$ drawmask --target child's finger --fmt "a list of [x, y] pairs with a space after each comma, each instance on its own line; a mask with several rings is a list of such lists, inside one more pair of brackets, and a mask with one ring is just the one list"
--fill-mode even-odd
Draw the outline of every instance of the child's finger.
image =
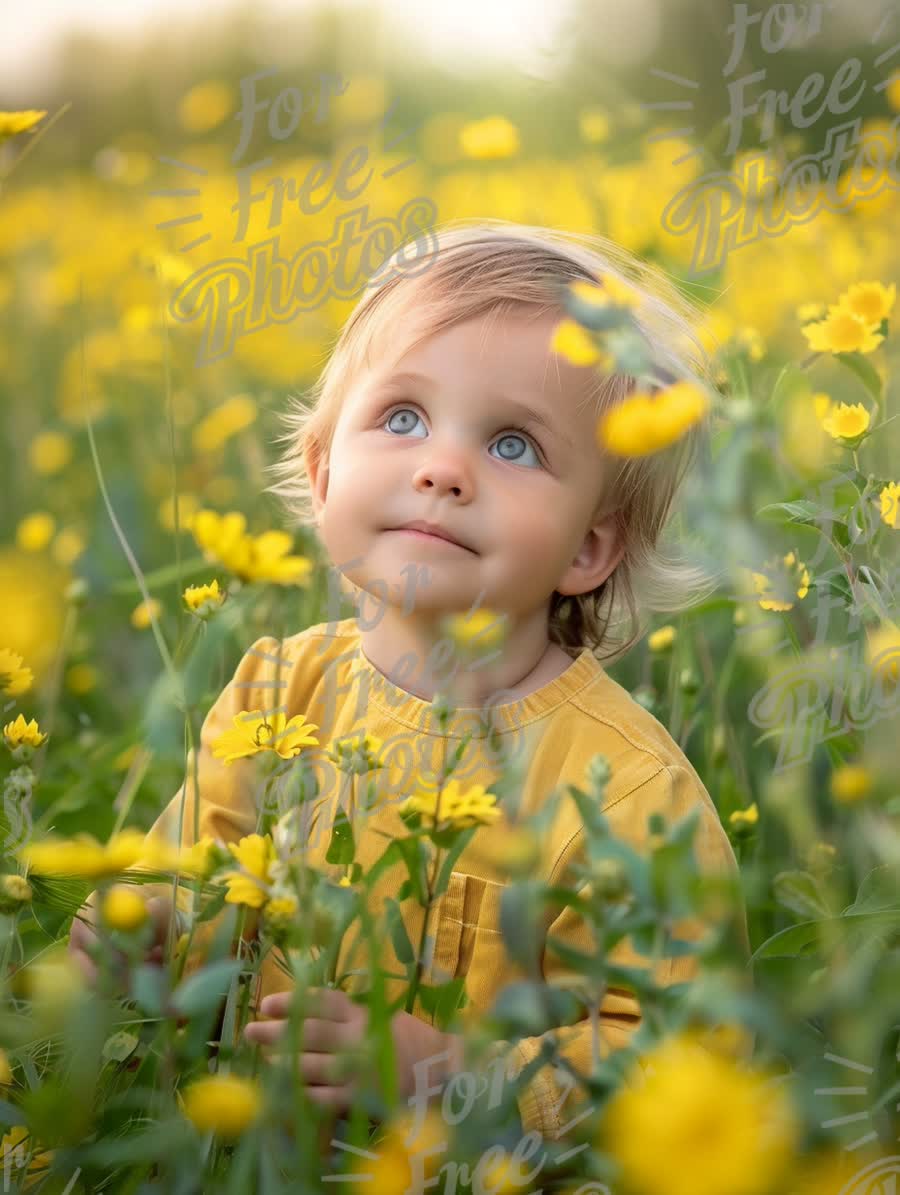
[[283, 1034], [286, 1024], [282, 1019], [263, 1022], [251, 1022], [244, 1028], [244, 1034], [249, 1041], [256, 1044], [267, 1045], [274, 1044]]
[[268, 995], [260, 1002], [259, 1010], [262, 1015], [272, 1017], [284, 1017], [288, 1014], [293, 992], [282, 992]]
[[87, 954], [81, 950], [76, 949], [71, 951], [71, 957], [79, 969], [85, 980], [90, 985], [95, 984], [97, 977], [97, 968]]

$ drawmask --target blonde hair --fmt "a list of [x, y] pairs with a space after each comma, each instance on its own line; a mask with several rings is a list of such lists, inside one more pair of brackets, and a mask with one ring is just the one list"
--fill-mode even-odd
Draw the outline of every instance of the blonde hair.
[[[266, 490], [280, 497], [294, 525], [315, 525], [305, 454], [326, 464], [344, 398], [362, 372], [372, 368], [371, 356], [396, 361], [421, 341], [457, 323], [487, 314], [499, 317], [529, 308], [565, 314], [561, 301], [567, 284], [577, 280], [598, 282], [603, 274], [614, 275], [640, 293], [634, 321], [651, 346], [655, 375], [665, 383], [681, 377], [711, 388], [711, 369], [697, 332], [703, 310], [679, 291], [662, 272], [601, 235], [563, 232], [495, 219], [450, 221], [434, 231], [434, 249], [426, 264], [403, 274], [407, 246], [399, 248], [383, 267], [387, 282], [367, 289], [340, 332], [332, 354], [306, 400], [293, 396], [281, 418], [286, 431], [275, 440], [287, 448], [269, 469], [279, 479]], [[609, 505], [626, 548], [621, 560], [607, 579], [593, 591], [573, 596], [552, 593], [549, 612], [548, 636], [574, 658], [585, 646], [607, 663], [625, 654], [645, 633], [652, 613], [680, 611], [707, 598], [718, 581], [685, 558], [667, 553], [660, 541], [681, 483], [707, 433], [702, 421], [671, 447], [642, 458], [610, 458], [610, 476], [597, 510]], [[638, 379], [626, 374], [600, 375], [587, 400], [595, 402], [598, 415], [628, 395]]]

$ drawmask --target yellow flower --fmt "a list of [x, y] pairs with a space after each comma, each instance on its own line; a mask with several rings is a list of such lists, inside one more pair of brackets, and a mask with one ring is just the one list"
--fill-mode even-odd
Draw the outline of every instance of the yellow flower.
[[270, 931], [278, 932], [289, 928], [296, 922], [299, 911], [299, 903], [295, 895], [274, 896], [266, 902], [263, 908], [263, 915], [266, 925]]
[[254, 422], [258, 414], [256, 402], [248, 394], [238, 394], [231, 397], [204, 417], [195, 427], [193, 433], [193, 448], [198, 454], [214, 452], [220, 448], [232, 437]]
[[66, 685], [69, 690], [78, 695], [82, 695], [92, 691], [97, 687], [99, 676], [95, 668], [87, 664], [77, 664], [70, 667], [66, 673]]
[[0, 648], [0, 693], [9, 696], [17, 696], [27, 691], [31, 686], [34, 679], [32, 670], [24, 666], [22, 656], [7, 648]]
[[213, 756], [229, 764], [240, 758], [255, 755], [263, 751], [274, 751], [284, 760], [299, 755], [304, 745], [318, 745], [318, 739], [309, 732], [319, 728], [316, 724], [307, 723], [302, 715], [295, 715], [287, 722], [285, 712], [281, 710], [266, 714], [258, 710], [242, 712], [233, 716], [233, 728], [222, 733], [212, 745]]
[[831, 410], [833, 405], [831, 397], [826, 392], [816, 392], [811, 395], [814, 406], [815, 413], [820, 422], [824, 420]]
[[896, 285], [892, 282], [888, 288], [878, 281], [853, 283], [839, 298], [837, 305], [855, 315], [868, 324], [875, 326], [881, 325], [882, 320], [890, 317], [896, 299]]
[[201, 510], [194, 517], [191, 529], [198, 546], [203, 550], [208, 560], [222, 564], [244, 581], [268, 581], [280, 584], [307, 584], [313, 563], [305, 557], [287, 555], [292, 544], [291, 535], [274, 529], [254, 538], [246, 533], [246, 519], [240, 512], [231, 512], [223, 517], [211, 510]]
[[649, 635], [647, 640], [650, 651], [654, 653], [660, 653], [670, 649], [676, 637], [676, 628], [669, 624], [658, 629]]
[[580, 298], [589, 304], [600, 306], [611, 306], [633, 309], [640, 305], [641, 297], [634, 287], [612, 273], [604, 273], [598, 286], [583, 280], [578, 280], [569, 284], [570, 289]]
[[49, 1169], [55, 1151], [38, 1149], [28, 1128], [22, 1125], [12, 1126], [0, 1141], [0, 1171], [9, 1178], [13, 1178], [17, 1171], [25, 1167], [26, 1160], [31, 1152], [31, 1159], [27, 1166], [27, 1176], [23, 1181], [20, 1177], [15, 1177], [16, 1189], [28, 1190], [37, 1183], [43, 1183], [44, 1173]]
[[83, 535], [74, 528], [63, 528], [56, 536], [51, 547], [51, 551], [54, 558], [61, 566], [70, 566], [84, 553], [86, 545]]
[[598, 348], [589, 332], [573, 319], [565, 318], [555, 326], [550, 347], [552, 351], [562, 356], [573, 365], [582, 367], [600, 363], [602, 368], [608, 372], [613, 362], [609, 354]]
[[360, 732], [359, 732], [334, 741], [326, 753], [327, 757], [337, 764], [342, 771], [359, 774], [374, 770], [384, 766], [379, 757], [384, 747], [383, 740], [376, 736]]
[[508, 628], [506, 615], [486, 608], [471, 613], [447, 616], [441, 623], [441, 630], [451, 638], [457, 650], [467, 655], [478, 655], [486, 651], [490, 651], [501, 646], [506, 637]]
[[138, 629], [145, 629], [149, 627], [153, 618], [158, 619], [162, 611], [162, 604], [156, 599], [151, 597], [148, 601], [142, 601], [132, 612], [130, 618], [131, 624]]
[[786, 1172], [799, 1139], [798, 1121], [783, 1089], [763, 1080], [762, 1076], [716, 1051], [705, 1050], [689, 1032], [670, 1038], [641, 1059], [648, 1073], [639, 1075], [638, 1081], [621, 1087], [607, 1105], [601, 1131], [603, 1148], [618, 1162], [624, 1184], [647, 1195], [765, 1195], [776, 1188]]
[[755, 801], [746, 809], [733, 811], [729, 817], [729, 822], [733, 827], [752, 826], [758, 824], [758, 809]]
[[496, 807], [496, 795], [487, 792], [485, 786], [476, 785], [466, 790], [462, 789], [459, 781], [450, 779], [439, 793], [436, 786], [418, 790], [401, 805], [400, 811], [423, 814], [436, 829], [452, 828], [467, 828], [477, 824], [493, 824], [502, 817], [502, 811]]
[[348, 887], [352, 886], [351, 881], [349, 877], [345, 875], [339, 881], [339, 886], [344, 887]]
[[101, 879], [114, 876], [131, 867], [141, 855], [145, 836], [140, 831], [129, 829], [115, 834], [104, 846], [88, 834], [79, 834], [71, 839], [48, 838], [44, 841], [26, 844], [18, 853], [23, 862], [37, 874], [72, 876], [89, 879]]
[[751, 572], [754, 592], [760, 595], [758, 602], [761, 609], [773, 611], [786, 611], [792, 609], [794, 604], [793, 594], [802, 600], [809, 591], [810, 575], [805, 565], [795, 557], [795, 553], [791, 550], [780, 560], [776, 558], [764, 563], [765, 573]]
[[849, 441], [856, 440], [867, 432], [870, 424], [870, 414], [864, 405], [858, 403], [851, 405], [841, 402], [837, 407], [832, 407], [822, 421], [822, 425], [825, 431], [835, 439], [841, 439]]
[[705, 416], [709, 408], [709, 399], [697, 386], [687, 381], [678, 381], [655, 395], [643, 390], [636, 390], [600, 418], [597, 425], [597, 438], [600, 446], [617, 455], [635, 457], [650, 455], [674, 443]]
[[63, 433], [52, 431], [46, 431], [35, 436], [30, 443], [28, 451], [29, 464], [33, 471], [42, 476], [49, 476], [60, 472], [70, 461], [73, 451], [71, 439]]
[[459, 143], [464, 154], [468, 157], [476, 159], [495, 159], [511, 157], [518, 152], [520, 146], [519, 135], [515, 126], [506, 117], [496, 116], [465, 124], [459, 131]]
[[880, 345], [884, 337], [876, 332], [872, 325], [845, 308], [832, 304], [825, 319], [807, 324], [800, 330], [814, 352], [846, 353], [851, 352], [870, 353]]
[[106, 894], [101, 905], [101, 916], [109, 928], [125, 932], [130, 932], [137, 929], [145, 923], [148, 915], [145, 900], [133, 888], [125, 885], [119, 885], [111, 888]]
[[758, 362], [765, 354], [765, 343], [757, 328], [746, 326], [738, 331], [734, 339], [736, 344], [747, 351], [751, 361]]
[[39, 730], [37, 721], [33, 718], [28, 724], [20, 713], [14, 721], [6, 724], [3, 728], [4, 741], [11, 752], [22, 746], [35, 750], [40, 747], [46, 740], [48, 736]]
[[17, 527], [16, 536], [17, 546], [24, 551], [31, 552], [38, 552], [43, 550], [51, 540], [55, 532], [56, 524], [54, 517], [50, 514], [45, 512], [35, 512], [21, 520]]
[[261, 1085], [255, 1080], [229, 1073], [211, 1075], [195, 1081], [186, 1088], [183, 1098], [183, 1113], [200, 1132], [213, 1132], [225, 1139], [236, 1139], [256, 1121], [263, 1107], [263, 1095]]
[[9, 138], [22, 132], [29, 131], [48, 113], [44, 110], [23, 110], [19, 111], [0, 111], [0, 143]]
[[186, 606], [195, 616], [203, 620], [208, 619], [212, 613], [221, 607], [226, 598], [225, 592], [219, 590], [218, 580], [214, 578], [211, 583], [200, 586], [188, 586], [183, 593], [183, 599]]
[[835, 800], [843, 804], [849, 804], [865, 798], [871, 792], [873, 785], [873, 777], [870, 771], [862, 765], [850, 764], [843, 764], [832, 773], [831, 780], [831, 794]]
[[[348, 1195], [372, 1195], [376, 1192], [394, 1193], [419, 1191], [436, 1186], [448, 1141], [447, 1123], [437, 1108], [428, 1105], [423, 1113], [417, 1110], [396, 1112], [389, 1123], [380, 1130], [364, 1155], [358, 1158], [351, 1158], [347, 1180], [339, 1185]], [[520, 1190], [525, 1195], [528, 1188], [523, 1186]], [[482, 1189], [494, 1191], [490, 1186]]]
[[895, 73], [889, 80], [885, 95], [891, 108], [895, 111], [900, 111], [900, 73]]
[[5, 1051], [0, 1048], [0, 1085], [8, 1086], [12, 1084], [13, 1080], [13, 1073]]
[[65, 618], [65, 591], [69, 578], [45, 554], [23, 553], [20, 549], [0, 547], [0, 644], [23, 657], [34, 674], [36, 685], [48, 673], [59, 653]]
[[811, 870], [827, 870], [833, 863], [837, 855], [837, 848], [832, 844], [818, 840], [809, 848], [806, 858], [807, 867]]
[[226, 902], [245, 905], [259, 909], [269, 897], [268, 888], [271, 866], [276, 860], [273, 842], [270, 835], [253, 834], [241, 838], [238, 844], [228, 843], [229, 850], [241, 867], [241, 871], [230, 870], [222, 875], [227, 887]]
[[234, 104], [232, 89], [228, 84], [214, 79], [194, 85], [182, 98], [178, 110], [179, 120], [186, 131], [193, 133], [205, 133], [219, 125], [231, 111]]
[[32, 899], [33, 891], [31, 886], [24, 877], [16, 874], [8, 874], [3, 876], [0, 882], [0, 902], [5, 911], [14, 911], [20, 905]]
[[155, 834], [146, 836], [141, 854], [134, 866], [155, 871], [181, 872], [207, 879], [215, 863], [216, 843], [210, 836], [204, 836], [196, 843], [190, 847], [182, 847], [172, 846], [164, 837]]
[[826, 307], [824, 303], [820, 301], [813, 301], [800, 305], [796, 310], [796, 314], [801, 323], [817, 320], [823, 317], [826, 311]]
[[581, 112], [579, 116], [579, 127], [583, 140], [590, 142], [602, 142], [608, 139], [611, 126], [608, 114], [600, 108], [589, 108]]
[[878, 628], [868, 633], [867, 644], [867, 661], [886, 692], [891, 691], [900, 678], [900, 629], [890, 624], [881, 624]]
[[[893, 529], [900, 529], [900, 483], [890, 481], [880, 492], [880, 511], [883, 522]], [[2, 663], [0, 663], [0, 672], [2, 672]]]

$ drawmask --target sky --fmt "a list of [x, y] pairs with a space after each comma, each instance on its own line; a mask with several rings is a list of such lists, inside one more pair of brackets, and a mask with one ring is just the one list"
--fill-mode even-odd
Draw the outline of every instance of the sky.
[[[478, 59], [509, 64], [538, 77], [552, 78], [573, 34], [565, 26], [572, 9], [572, 0], [472, 0], [379, 0], [384, 20], [384, 35], [390, 44], [411, 40], [425, 56], [448, 65]], [[186, 11], [184, 0], [32, 0], [17, 6], [15, 19], [0, 43], [0, 79], [16, 88], [36, 77], [46, 79], [52, 72], [56, 49], [65, 33], [74, 29], [136, 36], [149, 20], [158, 25]], [[271, 24], [276, 25], [281, 11], [296, 14], [315, 5], [316, 0], [267, 0], [255, 6], [271, 12]], [[191, 19], [225, 13], [233, 7], [233, 0], [190, 0]], [[597, 0], [611, 9], [633, 10], [649, 0]]]

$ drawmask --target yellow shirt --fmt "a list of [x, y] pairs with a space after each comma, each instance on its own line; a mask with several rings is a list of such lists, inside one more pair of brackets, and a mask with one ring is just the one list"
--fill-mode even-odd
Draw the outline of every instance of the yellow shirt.
[[[302, 757], [318, 786], [304, 807], [308, 863], [337, 881], [346, 869], [324, 862], [338, 801], [347, 808], [348, 778], [325, 754], [334, 739], [364, 732], [383, 740], [383, 767], [373, 772], [377, 795], [370, 813], [362, 811], [365, 777], [354, 776], [354, 832], [357, 859], [366, 873], [394, 836], [408, 834], [398, 806], [415, 788], [417, 777], [439, 774], [467, 732], [472, 735], [453, 777], [465, 788], [482, 783], [515, 818], [536, 812], [552, 791], [573, 782], [587, 792], [586, 768], [595, 755], [604, 754], [612, 768], [602, 809], [612, 833], [639, 851], [646, 851], [648, 815], [659, 811], [670, 823], [699, 806], [700, 818], [693, 848], [702, 871], [737, 872], [736, 860], [711, 798], [691, 764], [658, 720], [631, 697], [585, 648], [558, 677], [517, 701], [490, 706], [491, 722], [477, 709], [457, 709], [442, 734], [434, 706], [389, 682], [364, 656], [355, 617], [314, 626], [282, 641], [264, 636], [250, 647], [203, 722], [196, 762], [190, 752], [186, 774], [182, 844], [194, 843], [194, 763], [199, 774], [199, 833], [231, 842], [257, 831], [261, 806], [259, 756], [225, 764], [212, 756], [211, 745], [242, 711], [285, 709], [288, 719], [298, 713], [315, 726], [319, 746], [302, 748]], [[459, 1028], [484, 1014], [506, 983], [526, 977], [507, 957], [499, 927], [500, 902], [507, 880], [494, 859], [508, 832], [508, 820], [480, 827], [454, 864], [448, 887], [432, 907], [433, 955], [421, 981], [433, 985], [464, 975], [468, 1003], [459, 1013]], [[543, 843], [543, 858], [533, 878], [578, 887], [568, 868], [584, 859], [585, 833], [575, 802], [567, 795], [559, 801]], [[554, 1137], [571, 1114], [552, 1068], [544, 1064], [518, 1100], [523, 1129]], [[599, 1007], [600, 1055], [624, 1044], [640, 1022], [640, 1007], [630, 992], [609, 987]], [[570, 906], [545, 914], [545, 933], [587, 954], [596, 950], [590, 927]], [[554, 1031], [565, 1056], [582, 1072], [591, 1071], [593, 1032], [587, 1015], [576, 1026]], [[365, 989], [369, 961], [352, 925], [340, 948], [337, 975], [359, 968], [343, 986], [350, 991]], [[383, 916], [385, 897], [395, 897], [407, 873], [400, 864], [383, 872], [373, 886], [372, 916]], [[183, 792], [180, 788], [149, 832], [177, 842]], [[403, 990], [403, 968], [386, 932], [380, 935], [382, 968], [399, 976], [386, 982], [391, 1001]], [[271, 954], [264, 960], [255, 999], [292, 985]], [[667, 985], [691, 979], [697, 966], [690, 956], [658, 963], [657, 981]], [[509, 1073], [516, 1073], [540, 1050], [541, 1036], [518, 1040], [508, 1056]], [[410, 942], [419, 945], [424, 910], [413, 897], [399, 904]], [[298, 801], [297, 769], [287, 765], [275, 791], [282, 811]], [[542, 948], [542, 974], [548, 983], [565, 986], [568, 974], [558, 956]], [[626, 939], [610, 956], [623, 965], [647, 967], [647, 958], [632, 951]], [[677, 936], [695, 939], [704, 926], [679, 922]], [[498, 759], [514, 778], [504, 791]], [[413, 1014], [435, 1023], [418, 999]], [[750, 955], [744, 915], [738, 931]]]

